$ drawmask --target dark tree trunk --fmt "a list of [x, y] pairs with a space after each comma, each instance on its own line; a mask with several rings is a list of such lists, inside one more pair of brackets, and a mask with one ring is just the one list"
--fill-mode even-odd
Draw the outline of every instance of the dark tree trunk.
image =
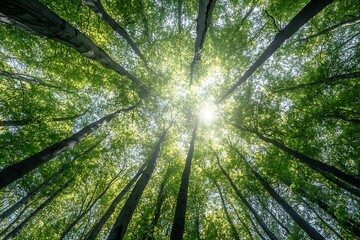
[[[88, 206], [85, 207], [84, 211], [81, 210], [79, 214], [77, 216], [63, 232], [60, 237], [60, 239], [64, 239], [65, 237], [78, 222], [85, 216], [107, 191], [111, 186], [117, 179], [122, 171], [120, 171], [108, 184], [105, 188], [91, 203], [89, 202]], [[96, 192], [96, 187], [95, 190]]]
[[181, 182], [177, 198], [175, 213], [173, 221], [171, 234], [170, 239], [173, 240], [179, 240], [183, 239], [183, 235], [185, 223], [185, 219], [187, 203], [188, 192], [189, 180], [191, 169], [191, 164], [193, 156], [196, 136], [198, 125], [197, 127], [197, 123], [192, 133], [192, 138], [191, 138], [189, 150], [187, 155], [186, 160], [185, 166], [182, 175]]
[[[268, 138], [264, 136], [255, 130], [246, 128], [240, 125], [231, 124], [235, 127], [239, 129], [256, 135], [265, 142], [270, 143], [275, 146], [292, 156], [316, 171], [338, 186], [348, 191], [348, 189], [344, 186], [345, 184], [335, 178], [327, 177], [326, 174], [331, 174], [344, 181], [352, 185], [353, 187], [358, 188], [360, 187], [360, 181], [359, 179], [340, 170], [335, 167], [329, 165], [321, 162], [315, 159], [309, 157], [301, 153], [289, 148], [282, 143], [276, 140]], [[358, 189], [354, 189], [353, 194], [360, 196], [358, 193]]]
[[26, 205], [20, 212], [12, 222], [4, 229], [2, 231], [0, 234], [0, 236], [6, 235], [4, 234], [16, 223], [25, 212], [28, 209], [29, 205]]
[[190, 66], [190, 86], [192, 83], [195, 67], [196, 62], [200, 60], [201, 56], [201, 51], [202, 51], [206, 36], [207, 31], [211, 23], [212, 12], [214, 8], [216, 0], [199, 0], [199, 7], [198, 12], [197, 23], [196, 36], [197, 34], [195, 45], [195, 50], [193, 60]]
[[351, 73], [345, 74], [335, 76], [328, 78], [323, 79], [309, 83], [304, 84], [300, 84], [295, 86], [283, 88], [275, 91], [275, 93], [280, 92], [294, 90], [311, 87], [314, 86], [324, 84], [330, 84], [334, 83], [338, 81], [345, 80], [353, 78], [360, 78], [360, 72], [355, 72]]
[[101, 0], [82, 0], [82, 3], [90, 8], [97, 16], [103, 20], [115, 31], [130, 45], [133, 50], [143, 62], [148, 69], [148, 65], [147, 61], [141, 52], [138, 47], [124, 28], [117, 23], [105, 10], [101, 3]]
[[245, 230], [249, 236], [251, 240], [255, 240], [254, 239], [251, 232], [249, 228], [239, 215], [236, 209], [232, 203], [231, 202], [230, 200], [229, 203], [233, 209], [238, 219], [239, 222], [240, 220], [240, 222], [245, 229]]
[[178, 0], [178, 7], [177, 5], [178, 20], [177, 18], [178, 22], [177, 22], [178, 24], [178, 33], [180, 34], [182, 31], [182, 10], [183, 0]]
[[223, 168], [220, 163], [218, 155], [217, 158], [218, 164], [222, 172], [228, 180], [233, 188], [237, 195], [246, 206], [253, 215], [261, 227], [271, 240], [276, 239], [277, 239], [273, 233], [271, 231], [266, 225], [260, 216], [252, 206], [246, 199], [234, 183], [230, 177]]
[[298, 42], [307, 41], [313, 38], [315, 38], [319, 36], [323, 35], [327, 33], [332, 32], [340, 28], [341, 28], [353, 25], [360, 22], [360, 16], [358, 16], [351, 19], [340, 23], [325, 29], [315, 34], [309, 36], [305, 38], [300, 39], [294, 42]]
[[40, 2], [36, 0], [2, 0], [0, 3], [0, 21], [5, 23], [14, 25], [26, 31], [41, 37], [45, 37], [61, 43], [74, 49], [84, 56], [101, 64], [106, 68], [113, 70], [123, 76], [125, 76], [138, 86], [143, 92], [147, 93], [147, 91], [140, 81], [112, 59], [108, 54], [97, 46], [88, 38], [78, 30], [61, 18]]
[[56, 198], [70, 183], [72, 180], [73, 182], [73, 178], [72, 178], [63, 186], [61, 187], [56, 191], [47, 199], [37, 208], [23, 221], [16, 227], [7, 235], [5, 236], [4, 240], [6, 240], [15, 237], [28, 222], [33, 218], [44, 208]]
[[220, 187], [216, 181], [214, 179], [214, 184], [215, 184], [217, 188], [221, 199], [222, 205], [223, 206], [226, 217], [229, 223], [231, 228], [232, 234], [235, 240], [240, 240], [240, 238], [238, 234], [235, 226], [228, 212], [228, 210], [222, 193]]
[[250, 222], [254, 229], [254, 230], [257, 234], [261, 240], [267, 240], [262, 234], [259, 230], [254, 222], [250, 216], [249, 217]]
[[[11, 215], [14, 212], [20, 207], [25, 204], [30, 200], [43, 189], [52, 183], [54, 179], [55, 179], [70, 167], [70, 163], [68, 163], [58, 170], [56, 173], [46, 180], [20, 200], [11, 207], [3, 212], [0, 216], [0, 220], [4, 219]], [[102, 140], [100, 140], [92, 146], [82, 153], [75, 157], [72, 161], [72, 163], [92, 151]]]
[[283, 206], [282, 207], [291, 217], [309, 236], [310, 238], [314, 239], [318, 239], [325, 240], [325, 238], [315, 229], [300, 216], [280, 195], [279, 196], [276, 192], [265, 179], [260, 176], [256, 171], [252, 170], [253, 175], [260, 181], [262, 185], [265, 189], [279, 205]]
[[273, 40], [260, 56], [238, 80], [221, 98], [220, 101], [225, 100], [228, 96], [251, 76], [267, 59], [271, 57], [271, 56], [280, 46], [306, 23], [324, 8], [332, 2], [332, 0], [321, 0], [323, 1], [315, 0], [311, 0], [290, 22], [286, 25], [284, 29], [280, 30], [275, 36]]
[[114, 240], [123, 239], [128, 225], [130, 221], [144, 190], [147, 185], [150, 178], [155, 168], [156, 162], [160, 152], [161, 146], [165, 139], [167, 132], [169, 128], [163, 132], [161, 137], [157, 143], [148, 163], [146, 167], [133, 189], [128, 199], [121, 210], [121, 211], [115, 222], [114, 226], [113, 226], [107, 239], [110, 240]]
[[36, 168], [47, 162], [69, 148], [73, 147], [73, 146], [81, 141], [91, 133], [117, 116], [122, 112], [131, 110], [135, 108], [135, 105], [126, 109], [121, 109], [90, 124], [85, 127], [78, 132], [67, 138], [59, 142], [54, 144], [35, 154], [19, 162], [7, 167], [0, 172], [0, 189], [8, 185], [31, 171]]
[[151, 240], [149, 239], [154, 239], [153, 235], [156, 226], [160, 217], [162, 205], [164, 200], [165, 194], [165, 186], [170, 176], [170, 172], [171, 170], [172, 169], [168, 168], [162, 181], [159, 188], [158, 194], [154, 216], [151, 222], [149, 230], [146, 237], [143, 239]]
[[110, 217], [115, 210], [117, 206], [124, 196], [130, 189], [144, 170], [148, 163], [148, 161], [146, 161], [140, 168], [133, 178], [132, 178], [122, 190], [115, 198], [112, 202], [109, 207], [105, 213], [97, 222], [91, 230], [86, 239], [90, 240], [94, 240], [95, 239], [106, 222]]
[[286, 233], [290, 235], [291, 233], [287, 227], [271, 212], [266, 206], [263, 206], [265, 209], [278, 224], [286, 231]]

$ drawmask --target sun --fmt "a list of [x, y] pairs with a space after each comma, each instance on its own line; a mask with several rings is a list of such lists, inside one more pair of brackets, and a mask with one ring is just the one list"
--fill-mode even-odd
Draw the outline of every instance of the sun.
[[209, 103], [206, 103], [202, 105], [200, 109], [199, 116], [200, 120], [205, 123], [210, 124], [213, 122], [216, 116], [215, 106], [213, 104]]

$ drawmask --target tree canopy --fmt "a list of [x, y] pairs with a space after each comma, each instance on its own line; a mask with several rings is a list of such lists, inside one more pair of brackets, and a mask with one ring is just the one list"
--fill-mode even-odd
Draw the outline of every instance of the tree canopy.
[[6, 239], [295, 239], [360, 239], [360, 2], [356, 0], [241, 0], [29, 0], [0, 0], [0, 237]]

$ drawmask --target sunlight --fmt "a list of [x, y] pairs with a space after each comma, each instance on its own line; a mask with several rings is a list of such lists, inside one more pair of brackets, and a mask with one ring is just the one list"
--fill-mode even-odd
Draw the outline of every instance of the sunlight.
[[199, 117], [201, 121], [206, 123], [208, 124], [212, 123], [215, 117], [216, 117], [215, 108], [212, 103], [205, 103], [201, 108], [200, 110]]

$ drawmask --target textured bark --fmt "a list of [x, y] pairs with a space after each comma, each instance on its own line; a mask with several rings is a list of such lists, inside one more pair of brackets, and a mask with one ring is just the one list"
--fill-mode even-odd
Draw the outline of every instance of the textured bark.
[[33, 218], [44, 208], [54, 200], [73, 180], [73, 178], [72, 178], [63, 186], [61, 187], [56, 191], [48, 198], [37, 208], [23, 221], [16, 227], [7, 235], [5, 236], [4, 240], [6, 240], [15, 237], [28, 222]]
[[91, 230], [86, 239], [91, 240], [89, 239], [93, 240], [96, 239], [97, 236], [102, 228], [115, 210], [117, 206], [124, 196], [130, 189], [144, 170], [147, 165], [148, 161], [146, 161], [140, 168], [133, 178], [132, 178], [122, 190], [115, 198], [112, 202], [109, 207], [105, 213], [97, 222]]
[[345, 80], [353, 78], [360, 78], [360, 72], [354, 72], [352, 73], [339, 75], [328, 78], [323, 79], [316, 81], [304, 84], [300, 84], [295, 86], [283, 88], [278, 90], [274, 91], [276, 93], [286, 91], [295, 90], [299, 89], [306, 88], [318, 85], [322, 85], [332, 84], [338, 81]]
[[[64, 239], [65, 237], [78, 222], [85, 216], [100, 199], [107, 191], [111, 186], [117, 179], [122, 171], [119, 172], [119, 173], [115, 175], [112, 179], [106, 186], [102, 192], [91, 202], [90, 201], [84, 209], [83, 211], [82, 208], [80, 212], [76, 217], [67, 227], [62, 233], [60, 237], [60, 239]], [[96, 192], [96, 187], [95, 190]]]
[[192, 137], [190, 142], [190, 146], [187, 155], [184, 169], [182, 175], [181, 182], [177, 198], [175, 213], [173, 221], [171, 234], [170, 239], [173, 240], [179, 240], [183, 239], [183, 235], [185, 223], [185, 219], [187, 204], [188, 191], [189, 181], [191, 169], [191, 164], [193, 156], [196, 136], [198, 125], [197, 127], [197, 123], [192, 133]]
[[312, 18], [324, 8], [332, 2], [332, 0], [321, 0], [323, 1], [315, 0], [311, 0], [284, 28], [277, 33], [272, 41], [260, 56], [238, 80], [221, 98], [220, 101], [225, 100], [229, 95], [249, 78], [267, 59], [271, 57], [276, 50], [289, 38], [303, 26], [307, 22]]
[[249, 210], [255, 218], [256, 220], [264, 231], [268, 236], [271, 239], [277, 239], [273, 233], [271, 231], [266, 225], [260, 216], [252, 206], [245, 198], [229, 176], [221, 165], [219, 160], [218, 156], [216, 156], [217, 158], [218, 164], [222, 172], [228, 180], [237, 195]]
[[360, 188], [360, 181], [359, 179], [340, 170], [330, 165], [321, 162], [315, 159], [309, 157], [301, 153], [289, 148], [282, 143], [276, 140], [268, 138], [264, 136], [255, 130], [246, 128], [240, 125], [231, 124], [235, 127], [239, 129], [256, 135], [265, 142], [270, 143], [292, 156], [316, 171], [338, 186], [346, 190], [348, 190], [344, 188], [344, 184], [335, 178], [331, 178], [326, 176], [327, 174], [331, 174], [344, 181], [356, 188]]
[[122, 112], [132, 110], [137, 106], [133, 106], [128, 108], [118, 110], [113, 113], [102, 118], [88, 125], [82, 129], [78, 132], [67, 138], [46, 148], [39, 152], [19, 162], [7, 167], [0, 172], [0, 189], [8, 185], [16, 180], [20, 178], [34, 169], [40, 166], [69, 148], [80, 142], [91, 133], [111, 120], [117, 116]]
[[148, 163], [145, 169], [141, 175], [139, 179], [135, 185], [128, 199], [121, 210], [119, 215], [116, 220], [114, 226], [113, 226], [107, 239], [110, 240], [114, 240], [123, 239], [128, 225], [130, 221], [144, 190], [147, 185], [150, 178], [155, 168], [156, 162], [160, 152], [161, 146], [165, 139], [167, 132], [169, 128], [162, 133], [162, 135], [157, 143]]
[[199, 0], [199, 7], [198, 12], [197, 23], [196, 36], [197, 34], [195, 45], [195, 50], [193, 60], [190, 66], [190, 86], [192, 83], [195, 67], [196, 62], [200, 60], [201, 56], [201, 51], [202, 51], [206, 36], [207, 31], [211, 23], [212, 12], [214, 8], [216, 0]]
[[315, 229], [300, 216], [280, 195], [279, 196], [276, 192], [265, 179], [260, 176], [256, 171], [252, 170], [253, 175], [257, 178], [265, 189], [278, 204], [282, 206], [282, 207], [301, 228], [307, 233], [310, 238], [314, 239], [318, 239], [325, 240], [325, 238]]
[[101, 3], [101, 0], [82, 0], [82, 3], [87, 6], [100, 18], [104, 21], [126, 41], [131, 47], [136, 54], [143, 62], [148, 69], [148, 63], [146, 59], [141, 52], [138, 47], [124, 28], [117, 23], [105, 10]]
[[70, 24], [61, 18], [40, 2], [36, 0], [2, 0], [0, 3], [0, 21], [9, 24], [13, 25], [33, 34], [41, 37], [45, 37], [54, 40], [74, 49], [84, 56], [99, 63], [107, 68], [115, 71], [121, 75], [125, 76], [138, 86], [143, 92], [147, 93], [146, 89], [137, 78], [132, 75], [116, 62], [103, 50], [97, 46], [88, 38]]
[[235, 226], [228, 212], [228, 210], [222, 193], [220, 187], [216, 181], [214, 179], [214, 184], [215, 184], [218, 190], [220, 197], [223, 208], [227, 219], [229, 223], [231, 228], [232, 234], [235, 240], [240, 240], [240, 238], [238, 234]]
[[317, 33], [304, 38], [300, 39], [294, 42], [298, 42], [307, 41], [309, 40], [325, 34], [328, 33], [335, 31], [338, 29], [345, 27], [347, 27], [356, 24], [360, 22], [360, 15], [349, 20], [342, 22], [330, 27], [323, 30]]

